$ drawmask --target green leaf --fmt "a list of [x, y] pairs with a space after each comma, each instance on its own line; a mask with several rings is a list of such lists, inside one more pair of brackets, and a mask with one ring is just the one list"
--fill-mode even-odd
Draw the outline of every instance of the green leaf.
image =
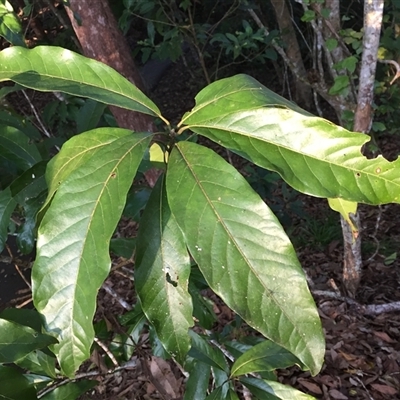
[[211, 369], [210, 365], [204, 363], [199, 361], [194, 361], [192, 366], [189, 372], [189, 377], [185, 385], [185, 389], [184, 400], [198, 400], [205, 399], [207, 391], [209, 384]]
[[350, 82], [349, 77], [346, 75], [340, 75], [335, 78], [333, 86], [330, 89], [328, 93], [331, 95], [338, 95], [343, 94], [343, 92], [349, 88]]
[[15, 13], [11, 4], [6, 0], [2, 0], [0, 3], [0, 36], [4, 37], [6, 40], [15, 46], [25, 46], [23, 31], [20, 21]]
[[0, 363], [9, 363], [14, 362], [22, 358], [31, 352], [57, 342], [56, 338], [43, 334], [41, 334], [29, 327], [18, 324], [8, 320], [0, 319]]
[[184, 123], [193, 131], [214, 141], [262, 167], [279, 173], [288, 184], [300, 192], [318, 197], [329, 198], [339, 198], [360, 203], [377, 204], [400, 202], [400, 159], [390, 163], [381, 156], [369, 160], [361, 154], [362, 147], [369, 139], [368, 135], [350, 132], [323, 119], [312, 116], [264, 87], [255, 80], [245, 75], [239, 75], [234, 77], [215, 82], [200, 92], [196, 99], [196, 107], [189, 113], [185, 115], [180, 125]]
[[226, 397], [227, 400], [240, 400], [237, 394], [231, 389], [229, 389], [227, 394]]
[[84, 132], [97, 128], [100, 119], [104, 112], [106, 105], [90, 99], [85, 101], [84, 106], [80, 108], [76, 116], [76, 121], [77, 127], [76, 129], [78, 134]]
[[56, 380], [57, 376], [55, 365], [55, 356], [51, 357], [42, 351], [37, 350], [28, 354], [23, 358], [15, 362], [19, 367], [23, 368], [31, 373], [51, 377]]
[[161, 342], [169, 353], [177, 358], [182, 364], [190, 347], [190, 338], [188, 334], [189, 327], [193, 326], [192, 309], [192, 301], [188, 289], [188, 283], [190, 272], [190, 260], [182, 234], [169, 208], [165, 191], [165, 180], [163, 175], [158, 181], [152, 192], [141, 220], [136, 247], [135, 278], [136, 290], [141, 302], [143, 310], [149, 320], [153, 325]]
[[111, 239], [110, 244], [110, 250], [117, 255], [123, 257], [127, 259], [130, 259], [134, 253], [136, 246], [136, 238], [124, 238], [120, 237], [122, 238], [117, 238]]
[[8, 367], [0, 365], [0, 399], [13, 400], [37, 400], [36, 391], [34, 387], [30, 385], [29, 381], [25, 378], [22, 372], [13, 367]]
[[327, 39], [325, 43], [326, 46], [329, 51], [332, 51], [337, 48], [338, 44], [338, 41], [336, 39], [330, 38], [331, 39]]
[[149, 188], [146, 187], [139, 190], [132, 192], [132, 191], [128, 194], [125, 208], [123, 214], [127, 217], [131, 218], [135, 221], [139, 221], [142, 210], [144, 209], [150, 196], [151, 192]]
[[192, 346], [189, 352], [189, 356], [210, 366], [221, 370], [225, 372], [229, 372], [229, 368], [226, 361], [224, 356], [220, 349], [210, 345], [208, 341], [196, 333], [190, 330], [190, 336], [192, 340]]
[[97, 153], [108, 147], [115, 141], [132, 135], [132, 131], [126, 129], [116, 128], [98, 128], [73, 137], [64, 144], [60, 152], [54, 157], [50, 161], [47, 166], [46, 173], [46, 179], [48, 187], [48, 195], [44, 205], [42, 211], [48, 206], [61, 182], [67, 179], [72, 172], [81, 167], [90, 159], [97, 157]]
[[25, 309], [10, 308], [3, 310], [0, 314], [0, 318], [3, 319], [14, 322], [21, 325], [27, 326], [38, 332], [42, 331], [42, 326], [43, 326], [41, 317], [39, 313], [35, 310], [29, 309]]
[[10, 187], [12, 195], [19, 204], [25, 204], [28, 200], [32, 200], [37, 199], [40, 194], [46, 191], [47, 187], [45, 179], [45, 173], [47, 164], [44, 160], [34, 165], [23, 173], [16, 179], [12, 183]]
[[[350, 73], [354, 73], [355, 70], [357, 65], [358, 61], [357, 57], [353, 56], [352, 56], [345, 58], [341, 63], [342, 67], [347, 69]], [[346, 87], [348, 86], [347, 84]]]
[[26, 49], [19, 47], [11, 47], [0, 52], [0, 81], [10, 80], [29, 88], [41, 91], [58, 91], [76, 96], [86, 97], [99, 102], [148, 114], [162, 118], [158, 107], [137, 88], [113, 69], [102, 63], [85, 57], [66, 49], [52, 46], [38, 46], [33, 49]]
[[206, 397], [206, 400], [226, 400], [226, 398], [224, 394], [223, 393], [223, 389], [222, 387], [218, 387], [210, 393], [211, 394]]
[[212, 290], [223, 299], [228, 306], [238, 314], [251, 326], [278, 344], [296, 355], [314, 374], [318, 372], [322, 364], [324, 353], [324, 341], [319, 318], [313, 299], [308, 289], [305, 277], [289, 239], [275, 216], [236, 169], [211, 150], [190, 142], [179, 142], [171, 153], [167, 175], [167, 189], [169, 204], [183, 232], [189, 250]]
[[303, 22], [309, 22], [314, 20], [315, 18], [315, 11], [307, 9], [304, 13], [301, 19]]
[[[38, 141], [42, 140], [42, 137], [40, 133], [31, 122], [27, 119], [22, 117], [18, 114], [14, 113], [10, 111], [0, 111], [0, 125], [8, 126], [13, 127], [17, 129], [23, 133], [29, 138]], [[18, 85], [14, 85], [13, 88], [18, 88], [15, 90], [21, 90], [22, 87]]]
[[347, 201], [342, 199], [328, 199], [329, 206], [333, 210], [339, 212], [351, 227], [353, 234], [354, 239], [359, 232], [359, 228], [355, 225], [351, 217], [351, 216], [356, 214], [358, 204], [354, 202]]
[[35, 245], [36, 233], [36, 219], [37, 213], [45, 200], [46, 192], [42, 192], [37, 198], [29, 199], [25, 202], [23, 206], [24, 210], [24, 221], [21, 227], [17, 231], [16, 241], [19, 250], [24, 254], [29, 254], [32, 252]]
[[315, 400], [314, 397], [303, 393], [293, 388], [274, 381], [270, 381], [253, 378], [242, 377], [238, 380], [249, 389], [252, 394], [261, 400]]
[[17, 204], [11, 193], [10, 187], [9, 187], [4, 190], [0, 191], [0, 253], [2, 252], [5, 246], [7, 240], [8, 234], [8, 224], [9, 226], [11, 216]]
[[189, 285], [189, 291], [192, 297], [193, 305], [193, 315], [196, 319], [201, 327], [207, 329], [212, 329], [213, 325], [218, 319], [215, 314], [213, 310], [213, 302], [209, 299], [201, 295], [199, 290], [190, 282]]
[[79, 396], [83, 394], [97, 385], [99, 383], [95, 380], [80, 380], [80, 381], [68, 383], [53, 390], [42, 397], [41, 396], [41, 400], [73, 400], [79, 398]]
[[41, 161], [41, 157], [39, 152], [35, 145], [30, 143], [28, 137], [22, 132], [19, 129], [9, 126], [0, 125], [0, 165], [7, 161], [15, 165], [20, 172], [24, 171]]
[[238, 358], [234, 363], [231, 369], [231, 377], [248, 374], [253, 372], [270, 371], [277, 369], [283, 369], [295, 364], [299, 364], [299, 360], [289, 352], [280, 346], [270, 341], [265, 341], [254, 346]]
[[[96, 152], [96, 156], [81, 164], [62, 181], [43, 219], [38, 232], [37, 257], [32, 270], [32, 284], [34, 303], [37, 310], [44, 315], [46, 331], [59, 338], [59, 343], [53, 348], [59, 359], [63, 373], [68, 376], [72, 376], [81, 363], [89, 357], [89, 352], [94, 336], [92, 321], [95, 310], [97, 292], [110, 270], [109, 242], [123, 210], [127, 193], [142, 157], [151, 139], [151, 135], [141, 134], [123, 135]], [[81, 135], [74, 138], [76, 147], [92, 149], [92, 143], [86, 141], [87, 135]]]

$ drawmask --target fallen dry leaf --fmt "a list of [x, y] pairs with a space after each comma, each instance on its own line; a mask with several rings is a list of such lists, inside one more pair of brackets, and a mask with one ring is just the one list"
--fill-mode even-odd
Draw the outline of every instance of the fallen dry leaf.
[[329, 394], [333, 399], [338, 400], [348, 400], [348, 397], [346, 396], [342, 393], [335, 389], [331, 389], [333, 390], [329, 390]]
[[303, 386], [310, 391], [316, 394], [322, 394], [322, 391], [320, 387], [316, 384], [311, 382], [304, 379], [298, 379], [297, 381]]
[[180, 389], [180, 384], [175, 377], [173, 373], [169, 364], [164, 360], [158, 357], [152, 356], [150, 360], [147, 362], [149, 370], [151, 382], [162, 394], [163, 391], [165, 395], [172, 399], [179, 397]]
[[373, 331], [373, 334], [382, 340], [388, 343], [397, 343], [395, 339], [394, 341], [391, 337], [390, 339], [389, 335], [385, 332], [377, 331]]
[[371, 387], [383, 394], [392, 395], [394, 395], [398, 393], [398, 391], [394, 388], [390, 386], [381, 384], [371, 384]]

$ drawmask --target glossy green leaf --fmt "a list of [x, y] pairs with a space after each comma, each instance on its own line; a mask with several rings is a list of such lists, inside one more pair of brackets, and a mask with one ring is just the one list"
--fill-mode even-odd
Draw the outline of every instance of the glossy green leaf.
[[24, 220], [22, 225], [18, 228], [16, 236], [16, 241], [18, 248], [22, 254], [30, 254], [33, 250], [35, 245], [36, 233], [36, 218], [37, 214], [43, 203], [45, 199], [47, 192], [43, 192], [36, 198], [29, 199], [23, 204], [24, 212]]
[[126, 205], [124, 210], [123, 215], [132, 219], [135, 221], [139, 221], [141, 213], [145, 207], [150, 196], [151, 192], [150, 188], [142, 188], [135, 191], [131, 191], [128, 195]]
[[231, 389], [230, 388], [226, 396], [226, 398], [228, 400], [239, 400], [239, 398], [236, 392], [235, 392]]
[[[100, 149], [95, 156], [80, 165], [62, 181], [40, 225], [38, 235], [38, 252], [32, 271], [32, 287], [35, 307], [44, 317], [47, 331], [58, 338], [60, 343], [54, 347], [64, 374], [72, 376], [81, 363], [89, 357], [89, 352], [94, 336], [92, 321], [95, 310], [97, 292], [110, 269], [109, 242], [121, 215], [125, 202], [126, 196], [144, 152], [151, 139], [150, 135], [140, 134], [123, 135]], [[81, 135], [75, 138], [77, 146], [85, 147], [87, 136]], [[88, 148], [92, 149], [92, 143], [88, 143]]]
[[[31, 123], [29, 119], [21, 116], [15, 112], [11, 111], [0, 110], [0, 125], [13, 127], [25, 134], [28, 138], [39, 141], [43, 138], [40, 133], [35, 126]], [[14, 91], [20, 90], [23, 88], [19, 85], [15, 85], [11, 88], [14, 88]]]
[[0, 312], [0, 318], [3, 319], [14, 322], [21, 325], [27, 326], [39, 332], [41, 331], [43, 326], [41, 317], [39, 313], [35, 310], [31, 309], [19, 308], [8, 308]]
[[17, 204], [11, 193], [10, 187], [0, 191], [0, 254], [3, 250], [8, 236], [8, 224], [9, 226], [11, 216]]
[[33, 374], [43, 375], [56, 379], [57, 375], [55, 365], [56, 360], [55, 356], [52, 357], [40, 350], [36, 350], [28, 354], [23, 358], [15, 362], [19, 367], [23, 368]]
[[313, 396], [303, 393], [289, 386], [284, 385], [278, 382], [259, 379], [247, 377], [242, 377], [238, 380], [247, 387], [254, 396], [261, 400], [316, 400]]
[[167, 174], [167, 190], [169, 204], [184, 234], [187, 245], [192, 256], [198, 265], [209, 285], [225, 302], [228, 306], [238, 314], [250, 325], [267, 337], [296, 355], [314, 374], [318, 372], [322, 364], [325, 346], [319, 317], [312, 297], [308, 289], [305, 277], [289, 239], [275, 216], [236, 169], [211, 150], [191, 142], [179, 142], [173, 150], [170, 157]]
[[212, 367], [212, 375], [214, 379], [214, 383], [215, 387], [217, 387], [221, 389], [221, 393], [222, 397], [226, 397], [228, 393], [230, 386], [230, 382], [228, 373], [218, 368]]
[[83, 106], [79, 110], [76, 116], [77, 132], [78, 134], [97, 128], [99, 121], [105, 110], [106, 106], [107, 105], [88, 99]]
[[400, 159], [390, 163], [381, 156], [374, 159], [368, 159], [361, 154], [361, 147], [370, 139], [367, 135], [350, 132], [318, 117], [314, 117], [266, 88], [252, 78], [245, 75], [239, 75], [212, 84], [203, 90], [196, 98], [196, 107], [183, 118], [181, 125], [186, 123], [192, 131], [205, 136], [264, 168], [278, 172], [289, 185], [303, 193], [326, 198], [342, 198], [349, 201], [372, 204], [380, 204], [400, 201]]
[[183, 400], [201, 400], [205, 399], [207, 391], [209, 384], [211, 369], [210, 365], [204, 363], [199, 361], [194, 361], [190, 369], [189, 373], [189, 377], [185, 385], [185, 392]]
[[47, 163], [44, 161], [40, 161], [22, 173], [19, 177], [14, 180], [10, 186], [11, 191], [12, 195], [19, 204], [23, 204], [30, 200], [35, 200], [40, 195], [47, 190], [47, 187], [45, 179], [45, 175], [46, 167]]
[[192, 309], [192, 301], [188, 289], [188, 283], [190, 272], [190, 260], [182, 234], [169, 208], [165, 188], [165, 180], [163, 175], [158, 181], [152, 192], [141, 220], [136, 247], [135, 278], [136, 290], [141, 302], [142, 308], [148, 319], [153, 324], [160, 340], [168, 352], [175, 356], [179, 362], [183, 362], [190, 347], [190, 339], [188, 333], [189, 327], [193, 326]]
[[189, 291], [192, 297], [193, 305], [193, 315], [196, 319], [198, 323], [202, 328], [207, 329], [211, 329], [218, 318], [216, 316], [213, 309], [213, 303], [208, 297], [203, 297], [198, 289], [190, 282], [189, 285]]
[[35, 389], [24, 376], [22, 372], [13, 367], [8, 367], [0, 365], [0, 399], [11, 400], [36, 400], [37, 398]]
[[285, 349], [271, 341], [265, 341], [254, 346], [238, 358], [234, 363], [231, 369], [231, 376], [233, 377], [261, 371], [272, 371], [276, 369], [283, 369], [295, 364], [299, 364], [299, 360], [291, 353]]
[[211, 394], [206, 397], [206, 400], [226, 400], [226, 396], [223, 393], [223, 389], [220, 387], [218, 387], [210, 393]]
[[98, 128], [73, 137], [64, 144], [60, 152], [54, 157], [50, 161], [47, 166], [46, 173], [46, 179], [48, 187], [48, 196], [43, 207], [44, 208], [49, 204], [61, 182], [67, 179], [71, 173], [85, 164], [88, 160], [96, 157], [97, 152], [101, 151], [115, 141], [132, 135], [132, 131], [126, 129], [116, 128]]
[[25, 46], [23, 31], [20, 21], [14, 11], [12, 6], [9, 1], [5, 0], [0, 0], [0, 36], [4, 37], [7, 41], [16, 46]]
[[41, 157], [39, 152], [35, 145], [30, 143], [28, 137], [22, 132], [19, 129], [9, 126], [0, 125], [0, 165], [6, 162], [9, 162], [15, 165], [20, 172], [24, 171], [31, 167], [40, 161]]
[[156, 116], [160, 116], [160, 112], [157, 106], [138, 89], [120, 74], [103, 63], [90, 59], [66, 49], [53, 46], [38, 46], [33, 49], [27, 49], [20, 47], [7, 48], [0, 52], [0, 81], [10, 80], [29, 88], [41, 91], [58, 91], [76, 96], [86, 97], [99, 102]]
[[53, 390], [42, 397], [41, 396], [41, 400], [74, 400], [78, 398], [83, 394], [97, 385], [99, 383], [95, 380], [78, 380], [80, 381], [72, 382], [68, 383]]
[[127, 259], [129, 259], [133, 256], [136, 246], [136, 238], [126, 238], [120, 237], [122, 238], [117, 238], [111, 239], [110, 244], [110, 250], [117, 255], [123, 257]]
[[211, 345], [208, 341], [196, 333], [190, 330], [190, 334], [192, 341], [192, 346], [189, 353], [189, 356], [210, 366], [221, 370], [227, 372], [229, 371], [228, 365], [224, 356], [220, 349]]
[[31, 352], [57, 342], [54, 337], [39, 333], [31, 328], [26, 326], [20, 325], [8, 320], [0, 319], [0, 363], [10, 363], [19, 360]]

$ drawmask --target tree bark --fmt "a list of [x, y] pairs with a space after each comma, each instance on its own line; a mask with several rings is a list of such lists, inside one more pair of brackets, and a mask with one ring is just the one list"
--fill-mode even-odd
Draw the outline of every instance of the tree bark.
[[[364, 25], [363, 48], [357, 100], [357, 106], [354, 121], [354, 131], [368, 133], [371, 127], [373, 115], [372, 110], [372, 106], [377, 58], [382, 21], [384, 0], [365, 0], [364, 5]], [[362, 268], [361, 247], [361, 235], [353, 236], [349, 224], [342, 217], [342, 228], [344, 240], [344, 255], [343, 278], [344, 285], [349, 296], [354, 298], [361, 279]], [[359, 215], [355, 215], [356, 224], [360, 229]]]
[[[117, 22], [110, 8], [107, 0], [69, 0], [66, 10], [71, 21], [72, 26], [78, 38], [85, 56], [102, 62], [112, 67], [140, 89], [144, 92], [144, 84], [131, 56], [131, 51], [124, 37], [118, 27]], [[154, 131], [153, 119], [148, 115], [127, 110], [115, 107], [110, 108], [119, 126], [137, 131]]]
[[297, 79], [297, 75], [306, 78], [307, 74], [304, 65], [300, 49], [295, 31], [293, 25], [291, 16], [287, 4], [286, 0], [270, 0], [274, 10], [281, 34], [282, 41], [285, 45], [286, 54], [293, 66], [294, 79], [296, 83], [295, 102], [305, 105], [312, 104], [312, 95], [311, 88], [301, 81]]

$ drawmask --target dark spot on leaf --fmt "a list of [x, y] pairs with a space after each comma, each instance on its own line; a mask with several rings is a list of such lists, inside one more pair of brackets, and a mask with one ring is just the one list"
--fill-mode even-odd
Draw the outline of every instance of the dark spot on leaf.
[[114, 171], [111, 175], [111, 178], [115, 178], [116, 177], [116, 173]]
[[361, 177], [361, 173], [357, 172], [356, 175], [356, 177]]
[[167, 282], [171, 284], [175, 287], [179, 286], [178, 285], [178, 283], [172, 280], [170, 274], [168, 273], [167, 272], [166, 277]]

